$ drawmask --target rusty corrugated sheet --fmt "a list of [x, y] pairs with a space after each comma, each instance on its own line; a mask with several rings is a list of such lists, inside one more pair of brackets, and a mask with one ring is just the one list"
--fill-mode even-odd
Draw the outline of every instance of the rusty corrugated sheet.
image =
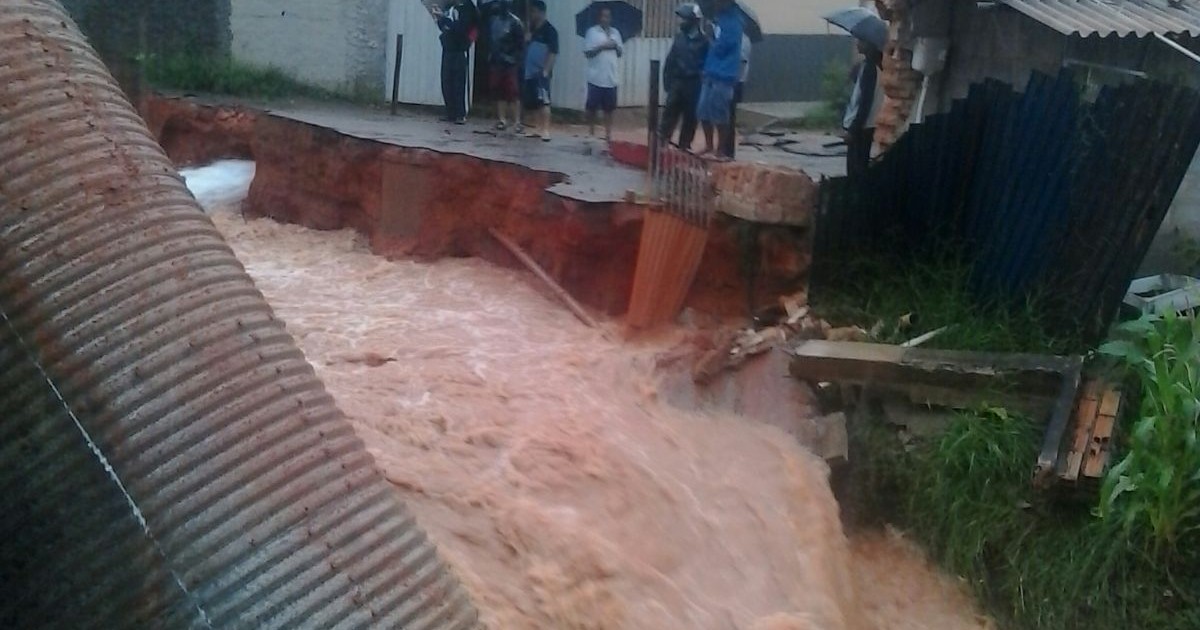
[[323, 387], [308, 363], [102, 65], [56, 0], [0, 0], [0, 375], [0, 584], [0, 627], [396, 628], [465, 630], [476, 625], [476, 612]]
[[1185, 0], [1174, 6], [1163, 0], [997, 0], [1002, 3], [1066, 35], [1095, 36], [1105, 37], [1110, 35], [1143, 37], [1151, 34], [1200, 36], [1200, 8], [1194, 0]]
[[949, 112], [912, 127], [859, 183], [835, 178], [823, 185], [814, 248], [814, 289], [818, 292], [836, 287], [839, 269], [859, 255], [892, 257], [900, 264], [931, 254], [954, 251], [970, 265], [972, 286], [981, 300], [990, 303], [1020, 302], [1032, 293], [1047, 296], [1045, 320], [1055, 327], [1079, 327], [1090, 336], [1101, 336], [1114, 316], [1130, 280], [1156, 232], [1200, 142], [1200, 94], [1185, 87], [1143, 82], [1103, 90], [1095, 102], [1083, 102], [1069, 70], [1055, 79], [1035, 74], [1023, 94], [994, 80], [977, 86]]

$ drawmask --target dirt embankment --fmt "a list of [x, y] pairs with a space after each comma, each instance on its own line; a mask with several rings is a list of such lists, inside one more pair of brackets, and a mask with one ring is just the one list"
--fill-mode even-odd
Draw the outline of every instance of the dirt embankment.
[[[351, 228], [365, 236], [375, 253], [391, 258], [412, 257], [425, 260], [468, 255], [513, 268], [519, 265], [486, 231], [497, 227], [519, 243], [578, 300], [607, 314], [623, 314], [628, 304], [641, 229], [641, 207], [625, 203], [590, 203], [567, 199], [547, 191], [561, 176], [516, 165], [356, 138], [328, 129], [250, 109], [209, 106], [185, 99], [149, 96], [143, 104], [143, 114], [171, 157], [179, 164], [197, 164], [221, 158], [243, 158], [257, 161], [257, 175], [242, 210], [248, 216], [268, 216], [279, 221], [324, 230]], [[743, 250], [747, 237], [758, 245], [755, 291], [759, 304], [804, 285], [810, 260], [805, 228], [761, 225], [719, 214], [711, 228], [707, 248], [687, 305], [718, 316], [745, 315], [748, 293]], [[724, 178], [735, 183], [756, 180], [737, 173]]]

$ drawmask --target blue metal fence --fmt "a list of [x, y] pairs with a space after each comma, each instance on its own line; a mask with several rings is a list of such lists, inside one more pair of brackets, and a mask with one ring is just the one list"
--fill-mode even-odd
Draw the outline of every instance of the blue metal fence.
[[964, 257], [971, 268], [971, 286], [981, 301], [1014, 303], [1035, 292], [1045, 296], [1046, 321], [1053, 326], [1071, 326], [1094, 338], [1102, 334], [1114, 316], [1124, 292], [1164, 216], [1200, 142], [1200, 94], [1184, 87], [1145, 82], [1105, 89], [1091, 102], [1083, 100], [1069, 70], [1055, 78], [1035, 74], [1023, 93], [993, 80], [976, 86], [948, 112], [915, 126], [858, 181], [832, 179], [823, 184], [814, 245], [813, 291], [831, 290], [840, 272], [853, 257], [885, 255], [902, 262], [949, 249]]

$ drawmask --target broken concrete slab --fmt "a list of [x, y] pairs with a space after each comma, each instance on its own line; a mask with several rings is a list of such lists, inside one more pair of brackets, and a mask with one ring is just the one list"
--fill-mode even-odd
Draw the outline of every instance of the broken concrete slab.
[[880, 390], [904, 393], [914, 402], [960, 408], [989, 404], [1006, 406], [1044, 418], [1053, 407], [1062, 387], [1062, 375], [1078, 364], [1079, 358], [1042, 355], [935, 350], [879, 344], [812, 340], [804, 342], [794, 348], [790, 372], [797, 378], [813, 382], [828, 381], [868, 385]]

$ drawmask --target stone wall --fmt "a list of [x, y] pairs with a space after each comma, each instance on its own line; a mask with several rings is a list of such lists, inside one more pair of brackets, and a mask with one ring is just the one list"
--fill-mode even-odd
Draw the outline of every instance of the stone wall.
[[386, 60], [385, 42], [387, 38], [388, 4], [386, 0], [349, 0], [338, 2], [327, 0], [238, 0], [233, 4], [230, 21], [232, 53], [236, 59], [258, 66], [278, 68], [306, 83], [348, 93], [369, 91], [376, 93], [381, 92]]

